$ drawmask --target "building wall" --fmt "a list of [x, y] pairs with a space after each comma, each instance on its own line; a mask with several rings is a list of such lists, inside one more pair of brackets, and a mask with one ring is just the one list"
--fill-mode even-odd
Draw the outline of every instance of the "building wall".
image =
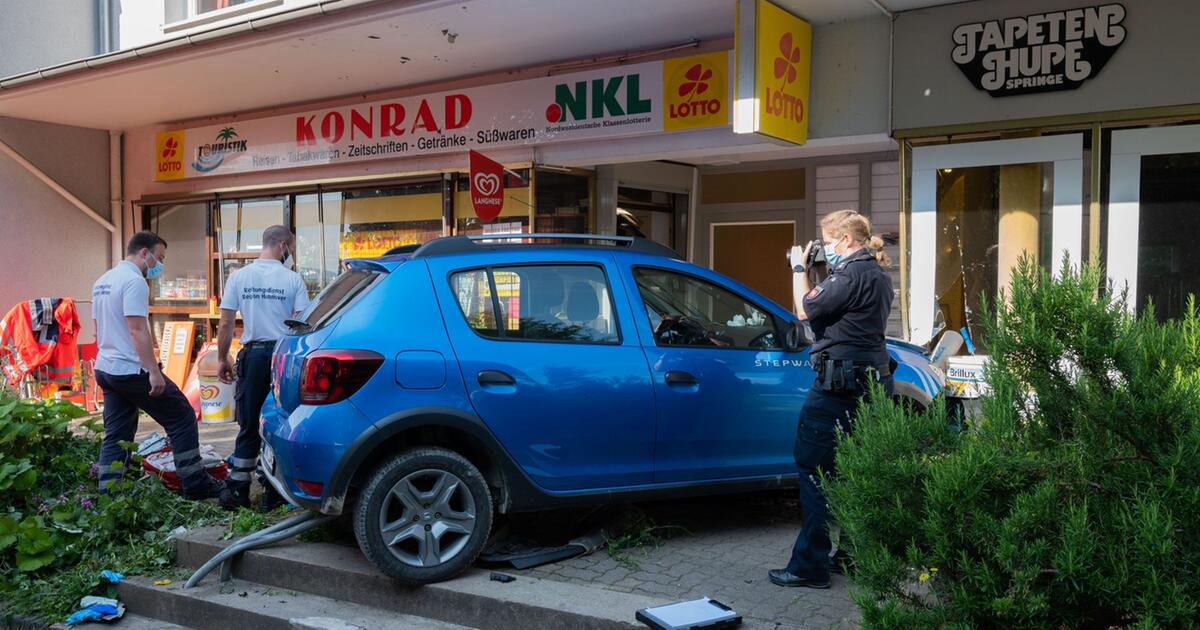
[[813, 28], [813, 62], [810, 83], [810, 138], [827, 138], [889, 132], [889, 106], [888, 83], [891, 56], [889, 19], [880, 17], [819, 26]]
[[[0, 310], [5, 312], [18, 302], [39, 297], [68, 297], [90, 300], [92, 282], [110, 266], [110, 236], [107, 230], [91, 219], [6, 154], [0, 155], [0, 224], [3, 228], [0, 250]], [[109, 191], [109, 136], [107, 132], [0, 117], [0, 139], [103, 217], [110, 218]], [[94, 340], [90, 303], [79, 306], [84, 330], [80, 343]]]
[[0, 0], [0, 77], [7, 77], [94, 55], [99, 52], [99, 37], [97, 3], [93, 0]]
[[1200, 81], [1195, 80], [1195, 60], [1200, 54], [1200, 42], [1195, 35], [1195, 26], [1200, 20], [1200, 2], [1172, 0], [1143, 0], [1124, 2], [1126, 38], [1104, 67], [1075, 90], [995, 97], [975, 87], [952, 61], [953, 33], [957, 26], [975, 22], [1016, 17], [1110, 3], [1106, 0], [1008, 0], [1004, 2], [977, 1], [900, 13], [895, 20], [894, 128], [898, 130], [951, 125], [1200, 103]]

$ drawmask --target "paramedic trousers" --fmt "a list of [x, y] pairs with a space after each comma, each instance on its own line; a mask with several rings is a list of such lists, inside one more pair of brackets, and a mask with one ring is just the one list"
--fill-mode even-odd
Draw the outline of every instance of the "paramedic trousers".
[[236, 438], [232, 461], [232, 469], [226, 485], [237, 493], [248, 490], [257, 462], [261, 447], [260, 422], [261, 409], [271, 389], [271, 361], [275, 342], [253, 342], [244, 347], [238, 354], [235, 370], [236, 374], [235, 403], [239, 431]]
[[[802, 528], [797, 538], [786, 570], [793, 575], [813, 579], [825, 579], [829, 577], [832, 545], [828, 528], [830, 517], [829, 508], [821, 483], [821, 471], [828, 476], [835, 475], [835, 456], [838, 431], [849, 433], [853, 428], [853, 419], [860, 399], [866, 392], [861, 388], [840, 392], [821, 391], [815, 385], [811, 390], [801, 411], [794, 448], [794, 455], [799, 471], [799, 493], [802, 516]], [[881, 380], [888, 394], [892, 393], [892, 376], [886, 376]]]
[[185, 491], [205, 484], [208, 477], [203, 468], [200, 454], [195, 411], [174, 382], [165, 378], [166, 387], [159, 396], [150, 396], [149, 374], [144, 371], [131, 375], [112, 375], [97, 370], [95, 374], [97, 383], [102, 389], [104, 401], [104, 433], [99, 462], [99, 487], [102, 492], [107, 491], [110, 485], [123, 478], [130, 456], [120, 443], [134, 441], [138, 425], [139, 409], [144, 411], [163, 427], [169, 439], [177, 471]]

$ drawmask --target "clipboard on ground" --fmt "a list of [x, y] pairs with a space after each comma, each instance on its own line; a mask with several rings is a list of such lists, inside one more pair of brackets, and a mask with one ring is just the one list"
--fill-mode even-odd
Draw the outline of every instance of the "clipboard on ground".
[[636, 612], [636, 619], [646, 625], [657, 630], [712, 629], [734, 628], [741, 625], [742, 617], [730, 608], [718, 601], [706, 597], [699, 599], [662, 606], [641, 609]]

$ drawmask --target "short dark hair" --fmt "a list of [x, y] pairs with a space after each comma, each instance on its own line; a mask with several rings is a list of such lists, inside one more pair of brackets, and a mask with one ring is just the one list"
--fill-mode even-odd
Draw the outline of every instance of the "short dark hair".
[[127, 245], [126, 251], [127, 255], [131, 255], [139, 251], [144, 248], [153, 250], [154, 247], [160, 244], [165, 248], [167, 246], [167, 242], [155, 233], [151, 231], [146, 230], [139, 232], [132, 236]]
[[283, 243], [290, 243], [295, 236], [293, 232], [285, 226], [281, 225], [275, 225], [265, 228], [262, 239], [262, 246], [269, 247]]

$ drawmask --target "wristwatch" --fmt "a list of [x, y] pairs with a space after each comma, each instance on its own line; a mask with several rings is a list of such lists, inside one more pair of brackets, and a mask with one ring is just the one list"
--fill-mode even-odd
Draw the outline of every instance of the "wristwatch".
[[793, 272], [796, 273], [803, 273], [807, 270], [806, 269], [803, 265], [795, 265], [793, 268]]

